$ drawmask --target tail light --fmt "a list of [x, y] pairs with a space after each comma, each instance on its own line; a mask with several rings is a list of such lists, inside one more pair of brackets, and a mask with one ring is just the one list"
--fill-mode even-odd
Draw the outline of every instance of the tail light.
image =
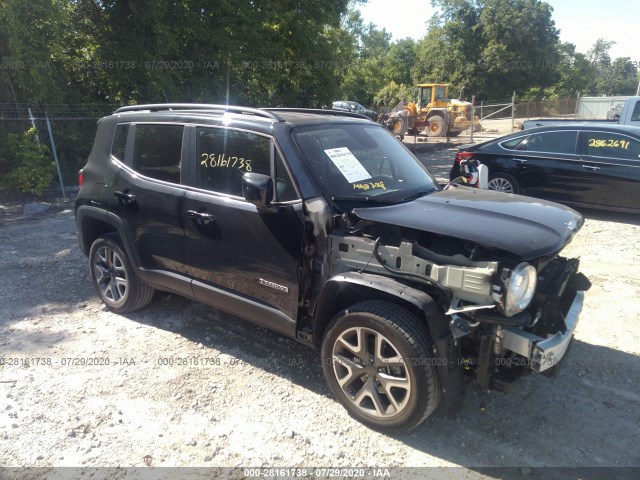
[[478, 188], [478, 183], [479, 176], [477, 166], [478, 165], [477, 161], [473, 159], [473, 153], [464, 151], [459, 151], [456, 155], [455, 162], [459, 167], [459, 174], [465, 184], [473, 187]]
[[83, 183], [83, 178], [84, 176], [82, 168], [78, 173], [78, 186], [81, 187], [82, 187]]
[[455, 161], [455, 162], [459, 164], [462, 160], [469, 160], [474, 157], [473, 156], [473, 152], [460, 151], [456, 154]]

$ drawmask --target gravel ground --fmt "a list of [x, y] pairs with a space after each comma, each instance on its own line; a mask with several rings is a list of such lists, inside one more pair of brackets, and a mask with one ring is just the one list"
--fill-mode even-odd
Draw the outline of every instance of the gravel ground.
[[[271, 467], [436, 467], [463, 466], [460, 478], [512, 478], [484, 467], [515, 467], [515, 477], [535, 478], [541, 467], [640, 467], [640, 217], [585, 211], [586, 225], [563, 253], [582, 258], [582, 270], [593, 281], [569, 356], [556, 376], [549, 378], [535, 374], [519, 380], [508, 394], [495, 392], [480, 396], [469, 387], [462, 412], [452, 419], [439, 412], [409, 435], [383, 435], [355, 422], [333, 398], [324, 381], [318, 353], [270, 331], [174, 295], [158, 294], [150, 307], [128, 315], [111, 314], [100, 303], [90, 283], [87, 260], [77, 246], [72, 212], [68, 203], [31, 218], [0, 218], [0, 437], [1, 466], [80, 467], [148, 466]], [[421, 155], [423, 162], [447, 172], [453, 157], [447, 151]]]

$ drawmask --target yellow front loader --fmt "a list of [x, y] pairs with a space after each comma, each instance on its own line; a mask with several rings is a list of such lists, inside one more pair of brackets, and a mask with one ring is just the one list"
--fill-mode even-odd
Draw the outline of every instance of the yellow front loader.
[[470, 102], [448, 98], [448, 90], [449, 84], [439, 83], [418, 84], [418, 101], [408, 103], [402, 102], [382, 121], [395, 135], [403, 137], [405, 133], [416, 134], [425, 133], [430, 137], [448, 137], [457, 136], [463, 131], [480, 124], [477, 116], [472, 116], [472, 106]]

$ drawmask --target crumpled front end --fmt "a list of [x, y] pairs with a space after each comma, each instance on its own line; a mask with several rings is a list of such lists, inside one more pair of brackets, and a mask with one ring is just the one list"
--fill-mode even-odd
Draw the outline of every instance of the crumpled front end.
[[544, 372], [557, 365], [566, 352], [578, 323], [584, 300], [585, 293], [590, 287], [590, 283], [584, 275], [578, 272], [579, 263], [578, 259], [566, 259], [558, 257], [538, 275], [539, 281], [538, 288], [529, 308], [532, 315], [531, 325], [519, 326], [508, 326], [497, 330], [496, 348], [502, 357], [525, 359], [528, 367], [538, 372]]
[[465, 372], [474, 379], [480, 390], [506, 387], [520, 375], [531, 372], [548, 373], [565, 355], [578, 322], [586, 290], [590, 287], [589, 281], [579, 271], [579, 260], [557, 256], [580, 228], [584, 220], [577, 212], [554, 204], [533, 202], [523, 197], [474, 196], [466, 190], [455, 196], [443, 191], [404, 205], [353, 210], [355, 218], [343, 217], [344, 229], [334, 231], [329, 237], [330, 276], [350, 271], [397, 277], [435, 298], [449, 323], [448, 327]]

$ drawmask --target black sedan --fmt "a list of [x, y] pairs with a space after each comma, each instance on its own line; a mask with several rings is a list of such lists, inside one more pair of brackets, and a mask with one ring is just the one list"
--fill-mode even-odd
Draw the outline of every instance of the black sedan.
[[367, 109], [360, 104], [354, 101], [336, 101], [332, 103], [332, 110], [351, 112], [360, 114], [368, 117], [374, 121], [376, 121], [378, 116], [377, 112]]
[[640, 212], [640, 128], [626, 126], [598, 124], [590, 125], [569, 124], [541, 127], [519, 132], [479, 144], [460, 147], [450, 174], [451, 180], [460, 176], [460, 162], [474, 160], [487, 166], [489, 171], [488, 189], [543, 198], [565, 204], [615, 210]]

